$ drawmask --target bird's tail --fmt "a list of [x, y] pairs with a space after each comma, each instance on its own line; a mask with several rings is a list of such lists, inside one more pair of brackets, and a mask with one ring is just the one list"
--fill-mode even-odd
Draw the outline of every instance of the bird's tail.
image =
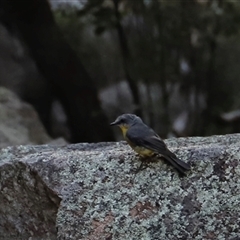
[[171, 156], [165, 156], [168, 161], [177, 169], [180, 173], [185, 174], [185, 172], [191, 169], [191, 168], [190, 164], [184, 162], [175, 156], [175, 154]]

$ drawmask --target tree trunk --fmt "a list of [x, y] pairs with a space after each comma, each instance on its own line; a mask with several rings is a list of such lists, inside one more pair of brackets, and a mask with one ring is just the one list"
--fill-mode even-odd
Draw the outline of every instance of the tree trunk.
[[134, 104], [138, 107], [137, 108], [135, 111], [135, 112], [138, 116], [142, 116], [139, 93], [137, 84], [131, 76], [130, 71], [130, 63], [131, 65], [130, 52], [128, 46], [126, 37], [122, 26], [120, 22], [120, 15], [118, 7], [119, 0], [112, 0], [114, 4], [115, 15], [116, 19], [116, 27], [118, 34], [121, 52], [122, 52], [123, 62], [123, 66], [128, 84], [129, 84], [129, 87], [132, 93], [133, 99]]
[[61, 102], [67, 114], [73, 142], [88, 141], [100, 141], [113, 140], [113, 136], [108, 124], [107, 119], [100, 106], [96, 90], [93, 83], [80, 60], [76, 54], [64, 39], [55, 22], [48, 3], [46, 0], [27, 0], [23, 1], [15, 0], [0, 0], [0, 6], [1, 10], [0, 15], [1, 20], [8, 26], [14, 26], [22, 39], [27, 46], [40, 71], [43, 75], [51, 88], [53, 93]]
[[159, 11], [157, 16], [158, 22], [157, 20], [158, 25], [159, 39], [160, 49], [159, 56], [160, 76], [160, 83], [162, 94], [162, 105], [164, 112], [164, 113], [162, 117], [162, 124], [164, 127], [162, 136], [166, 137], [169, 132], [171, 128], [171, 123], [169, 113], [169, 93], [167, 88], [166, 67], [166, 57], [167, 59], [166, 52], [166, 45], [167, 43], [165, 39], [165, 32], [164, 23], [163, 12], [160, 1], [156, 1], [156, 8], [160, 10]]

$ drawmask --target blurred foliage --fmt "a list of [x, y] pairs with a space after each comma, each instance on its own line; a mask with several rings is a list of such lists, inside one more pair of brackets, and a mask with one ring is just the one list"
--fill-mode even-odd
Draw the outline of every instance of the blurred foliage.
[[[88, 0], [82, 9], [60, 9], [55, 12], [56, 20], [70, 43], [78, 52], [88, 70], [94, 79], [98, 87], [106, 86], [117, 82], [125, 78], [121, 51], [123, 51], [119, 45], [119, 36], [117, 32], [118, 23], [122, 26], [131, 58], [127, 63], [132, 76], [137, 86], [141, 83], [146, 87], [147, 91], [139, 104], [143, 108], [146, 120], [161, 134], [165, 136], [173, 129], [176, 118], [183, 112], [187, 111], [186, 128], [182, 131], [174, 130], [177, 135], [198, 135], [221, 134], [235, 131], [223, 122], [219, 116], [224, 112], [233, 110], [240, 107], [239, 91], [240, 85], [239, 77], [240, 73], [239, 63], [240, 55], [239, 35], [240, 17], [240, 1], [209, 0], [171, 1], [140, 0], [136, 1], [124, 0]], [[154, 83], [160, 88], [159, 92], [149, 90]]]

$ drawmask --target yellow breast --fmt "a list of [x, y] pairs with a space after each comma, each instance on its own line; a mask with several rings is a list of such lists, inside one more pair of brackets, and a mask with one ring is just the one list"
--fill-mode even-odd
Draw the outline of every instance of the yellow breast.
[[126, 134], [128, 129], [128, 127], [122, 125], [118, 127], [122, 128], [121, 129], [122, 133], [124, 137], [125, 138], [126, 138]]
[[127, 141], [130, 146], [131, 146], [133, 150], [139, 154], [144, 157], [148, 157], [154, 155], [154, 152], [151, 150], [143, 147], [137, 146], [133, 143], [129, 141], [129, 140], [126, 136], [127, 130], [128, 132], [128, 127], [122, 125], [118, 127], [122, 128], [121, 129], [122, 133], [124, 137]]
[[136, 146], [131, 148], [135, 149], [133, 150], [135, 151], [139, 154], [144, 157], [148, 157], [154, 155], [154, 152], [152, 150], [142, 147]]

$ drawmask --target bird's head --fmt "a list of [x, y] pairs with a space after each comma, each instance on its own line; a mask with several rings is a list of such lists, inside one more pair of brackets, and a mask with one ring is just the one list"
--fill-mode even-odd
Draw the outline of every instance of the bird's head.
[[120, 127], [122, 131], [124, 136], [125, 136], [126, 132], [130, 126], [134, 125], [135, 123], [142, 122], [141, 118], [133, 114], [125, 114], [118, 116], [116, 120], [109, 125], [114, 126], [116, 125]]

